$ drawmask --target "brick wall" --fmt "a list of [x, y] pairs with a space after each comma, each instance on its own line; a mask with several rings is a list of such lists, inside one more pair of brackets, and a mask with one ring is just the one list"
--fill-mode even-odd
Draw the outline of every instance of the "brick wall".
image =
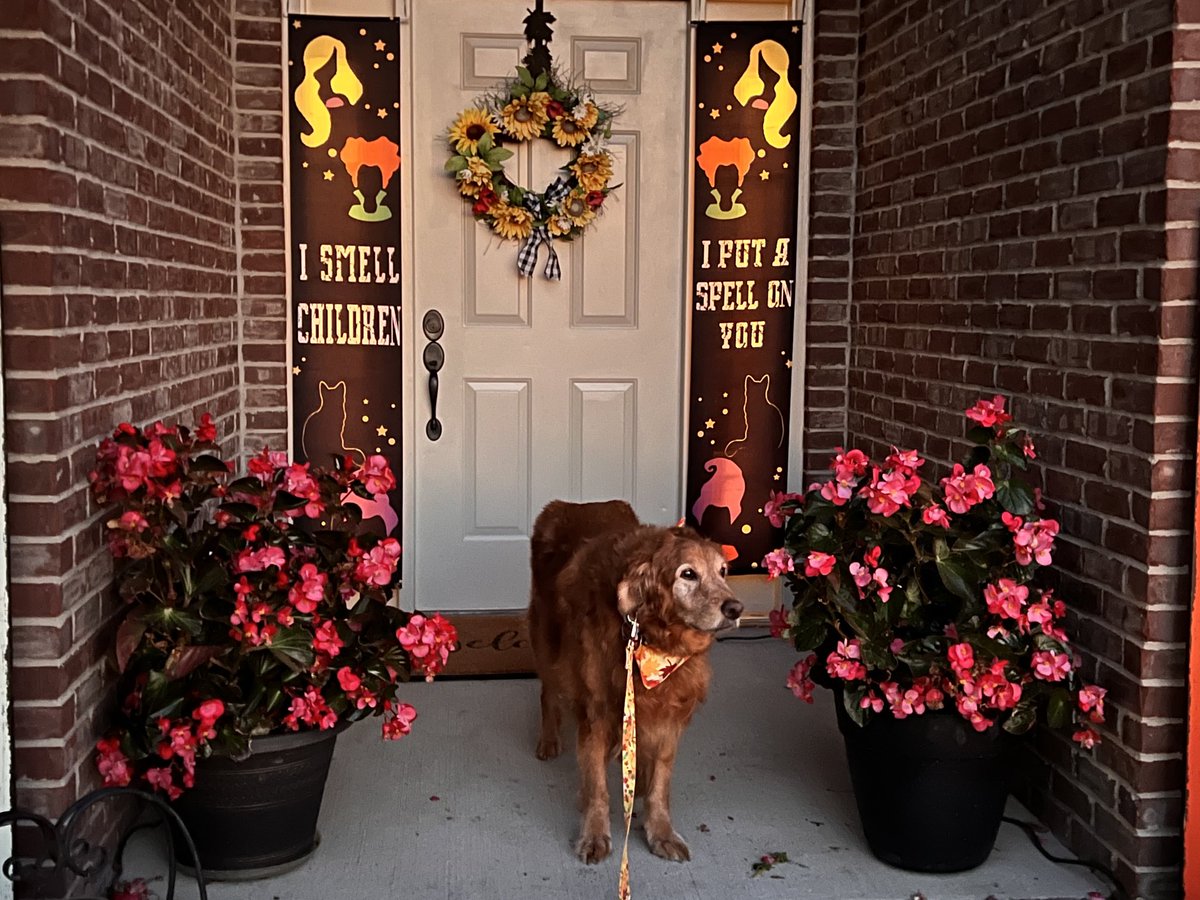
[[234, 0], [234, 99], [238, 133], [239, 220], [241, 224], [240, 269], [243, 320], [242, 347], [245, 385], [244, 406], [248, 450], [258, 450], [264, 445], [290, 452], [287, 442], [287, 310], [285, 274], [282, 87], [281, 4], [278, 0]]
[[849, 363], [850, 279], [854, 202], [856, 84], [858, 44], [858, 0], [815, 0], [815, 21], [809, 227], [809, 252], [805, 392], [804, 472], [791, 477], [793, 491], [808, 483], [817, 471], [826, 469], [833, 447], [845, 444], [847, 429], [847, 396]]
[[108, 707], [109, 651], [116, 607], [111, 591], [111, 564], [100, 543], [102, 525], [85, 489], [96, 443], [120, 421], [190, 420], [202, 410], [213, 410], [224, 434], [235, 433], [238, 396], [234, 165], [229, 2], [161, 3], [107, 0], [59, 4], [50, 0], [9, 0], [0, 15], [0, 259], [8, 467], [16, 801], [55, 814], [97, 781], [89, 752]]
[[[862, 0], [849, 425], [853, 443], [878, 451], [889, 443], [917, 447], [944, 464], [961, 453], [962, 409], [998, 391], [1012, 398], [1015, 415], [1041, 435], [1038, 474], [1063, 528], [1055, 561], [1083, 653], [1083, 672], [1109, 688], [1112, 708], [1102, 746], [1092, 755], [1075, 753], [1060, 735], [1039, 734], [1018, 794], [1078, 852], [1111, 865], [1131, 892], [1156, 899], [1178, 894], [1190, 547], [1190, 501], [1196, 409], [1193, 346], [1196, 191], [1167, 186], [1167, 178], [1195, 179], [1195, 159], [1167, 146], [1167, 139], [1199, 125], [1194, 111], [1172, 112], [1172, 0], [1012, 0], [1004, 3]], [[1194, 88], [1182, 69], [1174, 80], [1177, 100]]]

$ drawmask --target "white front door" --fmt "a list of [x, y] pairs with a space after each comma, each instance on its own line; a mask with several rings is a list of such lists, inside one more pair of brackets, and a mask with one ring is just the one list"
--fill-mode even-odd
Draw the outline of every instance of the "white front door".
[[[475, 219], [442, 167], [448, 156], [446, 129], [461, 109], [511, 75], [527, 48], [521, 34], [529, 0], [494, 0], [484, 3], [411, 0], [411, 139], [404, 162], [412, 174], [412, 295], [407, 300], [414, 325], [413, 471], [408, 482], [414, 497], [406, 547], [413, 574], [410, 597], [422, 609], [495, 610], [523, 608], [527, 602], [529, 535], [537, 512], [550, 500], [628, 499], [645, 522], [672, 523], [680, 514], [681, 390], [687, 158], [687, 4], [674, 0], [577, 0], [552, 5], [557, 18], [550, 48], [558, 68], [590, 83], [602, 103], [622, 107], [612, 135], [616, 190], [605, 203], [606, 211], [580, 240], [556, 243], [562, 266], [561, 282], [544, 278], [545, 248], [534, 278], [521, 278], [516, 269], [516, 243], [500, 241]], [[443, 435], [435, 442], [425, 435], [430, 409], [421, 322], [428, 309], [438, 309], [445, 321], [437, 409]], [[542, 140], [523, 145], [506, 165], [513, 181], [541, 192], [568, 156]]]

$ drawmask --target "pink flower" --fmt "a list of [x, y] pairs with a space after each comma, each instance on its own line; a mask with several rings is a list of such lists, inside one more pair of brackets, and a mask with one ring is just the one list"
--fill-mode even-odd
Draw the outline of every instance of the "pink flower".
[[860, 496], [866, 497], [869, 509], [874, 513], [889, 517], [897, 512], [903, 507], [910, 505], [910, 498], [920, 487], [920, 479], [913, 475], [907, 475], [901, 471], [893, 471], [880, 474], [880, 469], [874, 468], [871, 481], [859, 491]]
[[967, 474], [961, 464], [954, 464], [951, 476], [941, 480], [944, 489], [946, 504], [952, 512], [961, 515], [975, 505], [992, 497], [995, 490], [994, 484], [991, 479], [991, 470], [983, 463], [976, 465], [972, 473]]
[[274, 546], [267, 546], [254, 551], [248, 550], [243, 550], [235, 556], [234, 567], [235, 572], [262, 571], [271, 566], [275, 566], [281, 569], [286, 565], [286, 556], [281, 548]]
[[128, 881], [120, 881], [115, 884], [108, 896], [110, 900], [153, 900], [154, 897], [147, 882], [141, 878], [136, 878]]
[[306, 689], [303, 695], [293, 694], [289, 713], [282, 722], [291, 730], [298, 731], [301, 725], [327, 730], [336, 726], [337, 716], [316, 688], [310, 685]]
[[763, 508], [763, 513], [768, 519], [773, 527], [779, 528], [785, 524], [787, 518], [794, 513], [797, 505], [803, 500], [801, 494], [776, 492], [772, 490], [769, 497]]
[[984, 589], [984, 596], [988, 609], [992, 614], [1013, 619], [1019, 619], [1028, 597], [1029, 591], [1027, 587], [1007, 578], [1002, 578], [995, 584], [987, 584]]
[[833, 677], [845, 680], [853, 680], [866, 679], [868, 671], [861, 661], [861, 652], [860, 643], [856, 638], [849, 641], [839, 641], [836, 650], [828, 655], [826, 661], [827, 672]]
[[400, 543], [394, 538], [387, 537], [360, 558], [355, 569], [354, 577], [362, 582], [379, 586], [386, 586], [393, 580], [401, 553]]
[[381, 455], [373, 455], [368, 457], [359, 469], [355, 471], [354, 477], [364, 482], [367, 490], [372, 495], [386, 493], [394, 489], [396, 485], [395, 478], [385, 457]]
[[767, 570], [769, 581], [783, 574], [794, 572], [794, 562], [792, 556], [784, 549], [780, 548], [772, 551], [764, 557], [763, 563]]
[[965, 411], [967, 417], [985, 427], [993, 427], [1011, 421], [1012, 416], [1005, 411], [1005, 398], [997, 394], [991, 401], [981, 399], [971, 408]]
[[813, 702], [813, 692], [814, 684], [809, 675], [810, 671], [817, 661], [817, 654], [809, 654], [806, 658], [796, 663], [790, 671], [785, 685], [791, 690], [796, 697], [810, 704]]
[[129, 532], [142, 532], [146, 530], [149, 525], [149, 523], [143, 515], [135, 510], [129, 510], [124, 513], [117, 519], [108, 521], [108, 527]]
[[1036, 459], [1037, 455], [1034, 444], [1031, 438], [1028, 434], [1024, 434], [1022, 441], [1022, 449], [1023, 455], [1030, 459]]
[[217, 438], [217, 429], [210, 413], [205, 412], [201, 417], [196, 427], [196, 440], [202, 443], [214, 443]]
[[165, 793], [172, 802], [180, 796], [183, 790], [174, 784], [171, 766], [162, 766], [148, 769], [145, 774], [146, 779], [154, 789]]
[[385, 700], [384, 704], [385, 714], [382, 729], [382, 737], [387, 740], [397, 740], [411, 732], [411, 725], [417, 715], [415, 708], [406, 703], [400, 703], [393, 709], [391, 700]]
[[265, 483], [272, 480], [276, 471], [288, 465], [287, 453], [277, 451], [271, 451], [265, 446], [260, 453], [248, 461], [247, 469], [250, 474], [256, 476], [261, 482]]
[[408, 654], [413, 665], [418, 671], [424, 671], [427, 681], [432, 681], [434, 676], [444, 667], [457, 640], [457, 633], [455, 627], [439, 613], [427, 618], [419, 613], [414, 613], [407, 624], [396, 631], [397, 640]]
[[213, 698], [202, 702], [192, 713], [192, 718], [199, 722], [197, 737], [207, 741], [216, 736], [214, 725], [225, 713], [225, 704], [218, 698]]
[[361, 686], [361, 678], [352, 671], [351, 667], [341, 667], [337, 673], [337, 679], [339, 684], [345, 692], [352, 693], [358, 691]]
[[868, 691], [859, 701], [859, 705], [861, 709], [870, 709], [877, 714], [882, 711], [884, 705], [884, 701], [872, 692]]
[[303, 614], [309, 614], [314, 612], [324, 598], [328, 581], [327, 575], [319, 571], [316, 565], [312, 563], [304, 563], [298, 572], [300, 581], [292, 586], [288, 594], [288, 602], [299, 612]]
[[808, 556], [805, 562], [805, 575], [809, 577], [828, 576], [832, 571], [836, 562], [836, 558], [833, 555], [817, 551], [811, 551]]
[[1096, 744], [1101, 742], [1101, 738], [1098, 732], [1090, 727], [1085, 727], [1073, 733], [1073, 740], [1078, 743], [1085, 749], [1091, 750]]
[[845, 451], [841, 447], [837, 447], [830, 468], [840, 480], [851, 480], [865, 474], [870, 460], [863, 451], [856, 449]]
[[959, 677], [963, 677], [973, 669], [975, 663], [972, 646], [965, 641], [949, 646], [947, 654], [952, 668]]
[[132, 767], [128, 758], [120, 749], [120, 741], [116, 738], [105, 738], [97, 741], [96, 748], [98, 756], [97, 761], [97, 768], [105, 786], [126, 786], [131, 782], [133, 773]]
[[929, 505], [924, 508], [922, 512], [922, 521], [928, 525], [938, 525], [948, 530], [950, 526], [950, 521], [949, 516], [945, 510], [939, 506], [933, 505]]
[[315, 479], [310, 475], [308, 463], [290, 465], [284, 471], [282, 486], [283, 490], [306, 501], [301, 508], [304, 515], [313, 518], [320, 517], [325, 505], [321, 502], [321, 490]]
[[1080, 689], [1078, 693], [1078, 703], [1080, 710], [1088, 714], [1089, 720], [1096, 723], [1104, 721], [1104, 700], [1107, 690], [1097, 685], [1091, 684]]
[[820, 494], [823, 498], [837, 506], [842, 506], [849, 502], [853, 494], [854, 482], [844, 482], [840, 480], [832, 480], [820, 485]]
[[324, 621], [317, 626], [312, 645], [316, 652], [325, 654], [330, 657], [338, 655], [343, 644], [333, 621]]
[[1072, 668], [1069, 657], [1064, 653], [1056, 653], [1052, 651], [1034, 651], [1031, 660], [1035, 677], [1045, 681], [1058, 682], [1067, 678]]
[[920, 458], [916, 450], [902, 451], [892, 445], [892, 452], [885, 460], [885, 467], [892, 469], [906, 476], [915, 474], [917, 469], [924, 465], [925, 461]]
[[1022, 565], [1029, 565], [1035, 560], [1041, 566], [1051, 565], [1051, 555], [1053, 550], [1055, 537], [1059, 530], [1058, 522], [1050, 518], [1023, 524], [1012, 536], [1017, 560]]

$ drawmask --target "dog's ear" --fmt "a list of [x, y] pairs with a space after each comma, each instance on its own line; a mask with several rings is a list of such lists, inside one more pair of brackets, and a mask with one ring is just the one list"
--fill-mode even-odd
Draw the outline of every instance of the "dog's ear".
[[629, 569], [617, 587], [618, 609], [621, 615], [628, 616], [632, 614], [650, 599], [655, 586], [651, 563], [647, 561], [642, 561]]

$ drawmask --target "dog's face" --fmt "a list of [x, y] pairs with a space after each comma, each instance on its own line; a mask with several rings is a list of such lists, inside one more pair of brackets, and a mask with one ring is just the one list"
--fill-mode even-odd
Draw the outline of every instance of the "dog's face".
[[701, 632], [716, 632], [736, 625], [743, 608], [726, 582], [727, 563], [719, 546], [689, 528], [673, 528], [662, 531], [656, 543], [647, 548], [649, 559], [644, 557], [633, 566], [618, 588], [618, 606], [623, 615], [636, 614], [641, 610], [668, 623], [677, 622]]

